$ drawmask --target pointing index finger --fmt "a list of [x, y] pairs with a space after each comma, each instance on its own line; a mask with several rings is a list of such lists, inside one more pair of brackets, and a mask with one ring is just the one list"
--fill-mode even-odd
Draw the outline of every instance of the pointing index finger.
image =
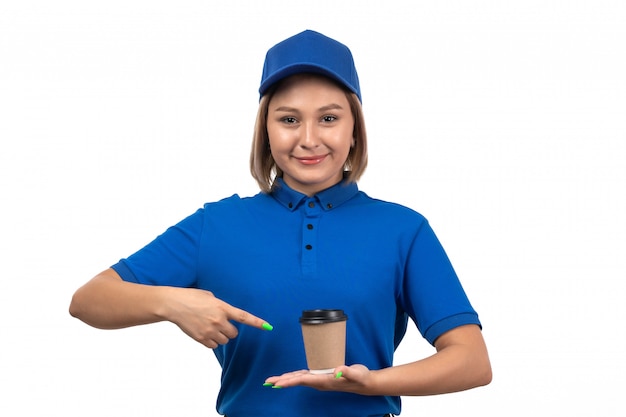
[[268, 331], [272, 331], [273, 327], [270, 323], [244, 310], [231, 306], [232, 309], [228, 313], [229, 318], [240, 323]]

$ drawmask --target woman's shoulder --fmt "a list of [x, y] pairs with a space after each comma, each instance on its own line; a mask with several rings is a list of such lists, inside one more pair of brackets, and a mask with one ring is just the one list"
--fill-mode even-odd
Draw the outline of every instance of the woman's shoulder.
[[212, 201], [204, 203], [204, 208], [208, 208], [224, 206], [231, 206], [245, 204], [253, 204], [257, 203], [262, 200], [270, 198], [268, 194], [261, 192], [254, 195], [245, 196], [241, 196], [239, 193], [235, 193], [227, 197], [225, 197]]
[[362, 191], [359, 192], [360, 199], [371, 209], [376, 210], [398, 216], [415, 219], [423, 221], [426, 221], [426, 217], [416, 210], [406, 205], [396, 202], [373, 197]]
[[377, 225], [387, 231], [396, 230], [403, 233], [410, 232], [418, 233], [428, 222], [427, 218], [419, 212], [409, 206], [393, 201], [372, 197], [361, 191], [358, 197], [357, 212], [353, 213], [353, 217], [362, 220], [367, 219], [368, 223], [371, 227]]

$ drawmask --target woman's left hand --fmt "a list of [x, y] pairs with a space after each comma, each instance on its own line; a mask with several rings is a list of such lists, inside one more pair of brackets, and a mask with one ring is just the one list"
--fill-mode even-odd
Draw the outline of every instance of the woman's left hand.
[[335, 368], [333, 374], [314, 374], [307, 370], [303, 370], [291, 372], [278, 376], [274, 376], [266, 379], [265, 385], [274, 388], [286, 388], [296, 386], [305, 386], [324, 391], [339, 391], [366, 394], [373, 377], [372, 373], [367, 367], [358, 364], [349, 366], [342, 366]]
[[296, 386], [305, 386], [324, 391], [340, 391], [366, 395], [383, 395], [404, 396], [433, 395], [460, 391], [488, 384], [492, 380], [491, 366], [480, 328], [476, 325], [463, 325], [455, 328], [441, 335], [434, 343], [438, 353], [416, 361], [377, 370], [370, 370], [362, 365], [341, 366], [334, 369], [333, 374], [313, 374], [306, 370], [291, 372], [278, 376], [274, 376], [266, 379], [265, 384], [276, 388], [286, 388]]

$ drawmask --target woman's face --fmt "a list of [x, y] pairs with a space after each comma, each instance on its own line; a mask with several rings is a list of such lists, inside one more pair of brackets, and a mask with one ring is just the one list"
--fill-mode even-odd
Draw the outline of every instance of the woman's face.
[[267, 128], [272, 155], [277, 165], [283, 172], [283, 180], [293, 189], [308, 195], [312, 195], [336, 184], [342, 180], [344, 166], [353, 142], [354, 119], [345, 92], [332, 82], [324, 77], [312, 75], [296, 75], [285, 80], [270, 100], [267, 121]]

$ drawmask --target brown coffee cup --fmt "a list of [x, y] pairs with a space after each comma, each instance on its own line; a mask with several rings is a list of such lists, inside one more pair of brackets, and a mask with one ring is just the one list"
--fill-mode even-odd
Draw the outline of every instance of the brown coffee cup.
[[300, 319], [307, 363], [310, 372], [318, 374], [327, 373], [334, 373], [334, 368], [345, 364], [346, 326], [347, 316], [343, 310], [335, 309], [319, 309], [315, 310], [304, 310]]

